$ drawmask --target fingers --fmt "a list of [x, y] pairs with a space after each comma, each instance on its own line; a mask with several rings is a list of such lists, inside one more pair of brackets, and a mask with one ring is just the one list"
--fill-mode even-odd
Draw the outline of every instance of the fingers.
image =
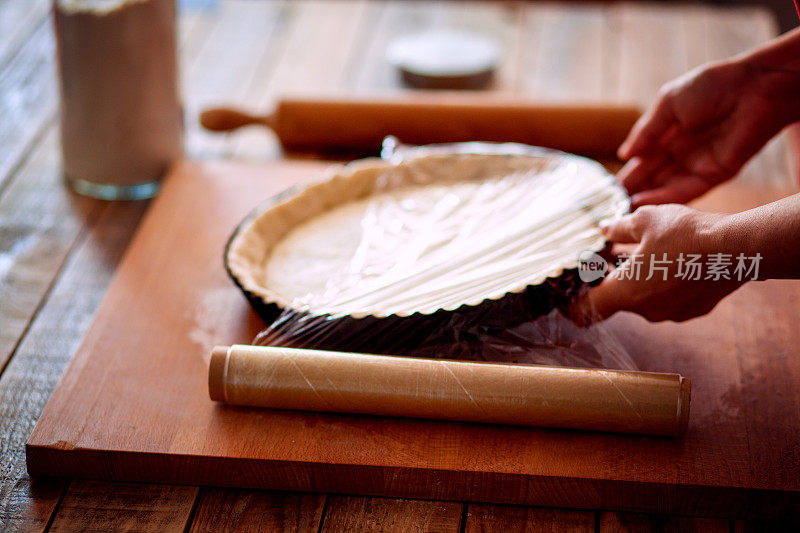
[[[649, 157], [633, 157], [618, 174], [617, 178], [631, 195], [631, 208], [634, 210], [643, 205], [670, 203], [686, 203], [700, 196], [709, 190], [714, 185], [723, 181], [727, 178], [727, 174], [721, 175], [717, 172], [707, 175], [697, 173], [680, 165], [662, 154]], [[715, 169], [721, 168], [716, 164]]]
[[613, 275], [609, 275], [598, 285], [590, 290], [579, 300], [571, 311], [571, 317], [580, 325], [585, 327], [606, 319], [620, 311], [629, 311], [639, 314], [652, 323], [667, 320], [683, 322], [709, 313], [730, 290], [718, 295], [708, 294], [700, 288], [690, 294], [700, 297], [692, 299], [691, 305], [672, 306], [659, 304], [664, 300], [655, 301], [651, 298], [643, 297], [649, 289], [634, 282], [623, 280]]
[[605, 319], [609, 317], [618, 311], [624, 310], [624, 299], [620, 298], [622, 293], [619, 289], [620, 280], [615, 276], [609, 275], [598, 285], [590, 289], [578, 304], [578, 312], [584, 323], [590, 323]]
[[632, 209], [637, 209], [642, 206], [647, 205], [672, 203], [681, 204], [686, 203], [700, 196], [706, 192], [711, 188], [711, 184], [699, 176], [689, 175], [683, 175], [670, 180], [663, 186], [637, 193], [631, 197], [631, 203]]
[[636, 156], [630, 159], [628, 163], [617, 173], [617, 178], [627, 190], [630, 195], [652, 187], [651, 182], [653, 176], [667, 163], [667, 157], [663, 154], [659, 153], [650, 157], [644, 158]]
[[638, 214], [629, 214], [616, 219], [608, 219], [601, 221], [600, 226], [601, 232], [606, 239], [613, 243], [625, 244], [638, 243], [641, 238], [641, 228], [637, 221]]
[[[662, 135], [657, 146], [652, 148], [655, 152], [666, 156], [688, 172], [698, 175], [717, 183], [724, 181], [736, 174], [751, 157], [781, 129], [773, 123], [762, 109], [752, 109], [752, 105], [742, 111], [736, 110], [731, 116], [718, 121], [710, 122], [701, 128], [695, 128], [690, 131], [681, 129], [676, 125], [670, 126]], [[643, 176], [640, 180], [646, 183], [650, 181]], [[653, 157], [653, 153], [646, 156]]]
[[665, 93], [658, 100], [636, 123], [627, 137], [618, 150], [618, 156], [623, 160], [627, 160], [634, 156], [646, 153], [657, 146], [661, 137], [677, 120], [673, 110], [669, 96]]
[[[622, 298], [624, 286], [620, 286], [620, 281], [616, 275], [608, 274], [599, 285], [591, 289], [573, 305], [570, 314], [575, 323], [586, 325], [602, 320], [623, 309], [626, 298]], [[644, 216], [640, 213], [634, 213], [612, 220], [605, 220], [600, 223], [601, 232], [610, 242], [626, 244], [637, 243], [641, 240], [641, 232], [645, 230]]]

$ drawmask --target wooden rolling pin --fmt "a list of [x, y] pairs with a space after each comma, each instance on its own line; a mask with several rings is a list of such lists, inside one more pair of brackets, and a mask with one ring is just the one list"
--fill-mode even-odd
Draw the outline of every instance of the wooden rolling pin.
[[472, 96], [419, 94], [403, 98], [358, 100], [310, 99], [286, 99], [280, 100], [270, 116], [255, 116], [230, 108], [208, 109], [201, 114], [201, 123], [205, 128], [215, 131], [228, 131], [250, 124], [264, 125], [274, 130], [286, 150], [338, 150], [376, 151], [386, 135], [394, 135], [403, 143], [416, 145], [434, 143], [475, 141], [516, 142], [547, 147], [594, 156], [612, 157], [641, 113], [637, 107], [628, 105], [547, 105]]
[[209, 392], [211, 399], [235, 405], [300, 410], [353, 413], [590, 430], [671, 436], [682, 435], [687, 428], [690, 398], [690, 381], [676, 374], [549, 367], [360, 354], [276, 347], [234, 345], [213, 349], [209, 370]]

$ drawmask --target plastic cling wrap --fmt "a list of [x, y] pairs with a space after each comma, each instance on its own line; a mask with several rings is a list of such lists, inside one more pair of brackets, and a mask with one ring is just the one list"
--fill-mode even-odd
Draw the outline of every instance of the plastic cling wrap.
[[516, 144], [467, 143], [386, 150], [382, 160], [365, 160], [334, 169], [319, 182], [264, 205], [242, 224], [230, 242], [225, 257], [230, 274], [270, 325], [257, 336], [253, 344], [368, 353], [592, 368], [635, 369], [631, 357], [602, 323], [582, 328], [568, 318], [566, 310], [591, 281], [580, 274], [580, 255], [604, 254], [607, 248], [597, 226], [601, 219], [622, 215], [629, 207], [627, 196], [600, 164], [584, 158]]

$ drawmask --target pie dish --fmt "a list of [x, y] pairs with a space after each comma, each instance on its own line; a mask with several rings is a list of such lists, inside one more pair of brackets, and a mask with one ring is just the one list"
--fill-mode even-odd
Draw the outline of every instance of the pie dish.
[[598, 229], [598, 221], [628, 212], [630, 199], [600, 163], [578, 156], [519, 144], [463, 143], [412, 148], [389, 159], [366, 159], [333, 168], [312, 185], [287, 192], [260, 205], [238, 227], [226, 246], [225, 262], [228, 273], [263, 318], [270, 322], [282, 314], [302, 326], [308, 335], [318, 335], [321, 327], [336, 332], [336, 342], [325, 347], [398, 352], [431, 336], [453, 339], [477, 329], [505, 329], [539, 316], [568, 301], [583, 284], [578, 275], [580, 253], [601, 251], [607, 246]]

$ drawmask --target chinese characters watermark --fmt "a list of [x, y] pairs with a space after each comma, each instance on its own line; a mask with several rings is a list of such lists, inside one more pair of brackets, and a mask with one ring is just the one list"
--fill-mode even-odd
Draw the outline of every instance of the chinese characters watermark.
[[[713, 281], [732, 280], [741, 281], [757, 280], [759, 275], [759, 267], [762, 257], [760, 253], [750, 256], [740, 253], [736, 255], [727, 253], [689, 254], [680, 253], [677, 257], [669, 257], [665, 253], [659, 254], [621, 254], [617, 257], [616, 268], [610, 275], [626, 280], [645, 280], [658, 279], [665, 281], [670, 277], [691, 281], [708, 280]], [[584, 251], [579, 256], [579, 278], [585, 282], [592, 282], [604, 277], [608, 270], [608, 262], [601, 256], [591, 251]]]

